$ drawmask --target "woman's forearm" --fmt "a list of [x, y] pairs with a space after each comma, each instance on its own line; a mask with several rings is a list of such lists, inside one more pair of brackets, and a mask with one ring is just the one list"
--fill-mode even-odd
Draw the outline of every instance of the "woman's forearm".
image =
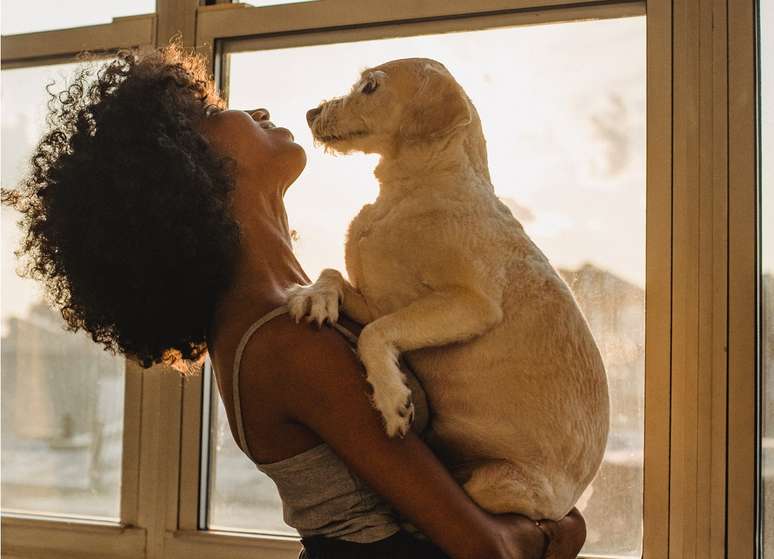
[[[417, 526], [421, 531], [453, 557], [472, 559], [505, 557], [498, 525], [491, 516], [473, 503], [425, 444], [411, 432], [405, 439], [390, 442], [395, 444], [393, 448], [395, 453], [409, 460], [398, 470], [378, 476], [372, 481], [374, 490], [383, 495], [404, 516]], [[365, 468], [373, 468], [377, 465], [369, 464]]]

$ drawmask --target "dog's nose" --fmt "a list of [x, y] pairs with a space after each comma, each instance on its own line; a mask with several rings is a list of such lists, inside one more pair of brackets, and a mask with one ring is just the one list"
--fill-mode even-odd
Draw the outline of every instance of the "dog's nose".
[[318, 107], [307, 111], [306, 116], [307, 121], [309, 126], [311, 127], [314, 121], [321, 111], [321, 107]]

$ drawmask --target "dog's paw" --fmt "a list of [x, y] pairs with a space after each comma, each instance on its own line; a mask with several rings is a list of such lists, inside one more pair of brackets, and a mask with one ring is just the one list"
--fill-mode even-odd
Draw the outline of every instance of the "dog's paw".
[[304, 317], [309, 322], [316, 322], [319, 327], [327, 320], [334, 324], [339, 318], [340, 291], [336, 287], [318, 282], [310, 286], [297, 286], [290, 288], [287, 292], [287, 303], [290, 315], [298, 324]]
[[405, 385], [405, 375], [387, 358], [382, 360], [381, 366], [366, 364], [367, 374], [367, 379], [373, 390], [371, 399], [374, 406], [382, 416], [386, 433], [390, 437], [398, 436], [403, 437], [407, 434], [414, 419], [414, 407], [411, 390]]
[[414, 419], [414, 407], [411, 396], [411, 392], [402, 381], [383, 385], [378, 388], [374, 385], [374, 392], [372, 398], [375, 408], [381, 413], [387, 435], [391, 437], [399, 436], [403, 438], [408, 432]]
[[366, 379], [373, 390], [371, 398], [374, 406], [382, 416], [386, 432], [389, 437], [399, 436], [403, 437], [407, 434], [414, 419], [414, 409], [411, 390], [406, 384], [406, 377], [397, 365], [398, 351], [384, 336], [382, 331], [374, 324], [370, 324], [363, 329], [358, 340], [358, 353], [366, 369]]

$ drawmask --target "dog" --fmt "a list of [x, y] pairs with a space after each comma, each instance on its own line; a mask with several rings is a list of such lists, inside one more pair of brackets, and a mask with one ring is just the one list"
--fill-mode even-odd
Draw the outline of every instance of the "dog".
[[313, 285], [290, 288], [287, 301], [292, 317], [322, 322], [338, 320], [340, 305], [345, 314], [366, 325], [359, 338], [358, 351], [373, 390], [372, 402], [383, 418], [388, 436], [405, 435], [413, 417], [411, 395], [396, 361], [403, 353], [426, 391], [433, 419], [426, 439], [475, 502], [492, 513], [520, 513], [535, 519], [559, 520], [568, 513], [595, 476], [603, 457], [609, 426], [609, 402], [606, 373], [597, 345], [569, 288], [494, 191], [488, 169], [486, 145], [479, 116], [471, 100], [444, 66], [435, 60], [416, 58], [391, 61], [363, 72], [349, 94], [320, 104], [306, 115], [315, 140], [329, 151], [345, 154], [356, 151], [381, 155], [374, 173], [381, 187], [376, 201], [363, 207], [348, 229], [345, 258], [349, 282], [337, 270], [325, 269]]

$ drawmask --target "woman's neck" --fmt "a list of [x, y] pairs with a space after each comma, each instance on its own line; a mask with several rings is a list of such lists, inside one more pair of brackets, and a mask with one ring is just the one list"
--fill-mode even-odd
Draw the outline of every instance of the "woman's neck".
[[222, 296], [216, 312], [216, 324], [224, 325], [241, 316], [253, 319], [285, 303], [285, 291], [293, 285], [311, 283], [293, 253], [289, 228], [281, 192], [257, 196], [246, 203], [239, 204], [235, 217], [239, 223], [240, 233], [240, 250], [231, 287]]
[[240, 224], [241, 242], [240, 256], [236, 268], [233, 286], [238, 291], [245, 293], [270, 293], [283, 292], [292, 285], [309, 283], [309, 279], [294, 255], [289, 233], [283, 228], [267, 222], [254, 222], [247, 224]]

